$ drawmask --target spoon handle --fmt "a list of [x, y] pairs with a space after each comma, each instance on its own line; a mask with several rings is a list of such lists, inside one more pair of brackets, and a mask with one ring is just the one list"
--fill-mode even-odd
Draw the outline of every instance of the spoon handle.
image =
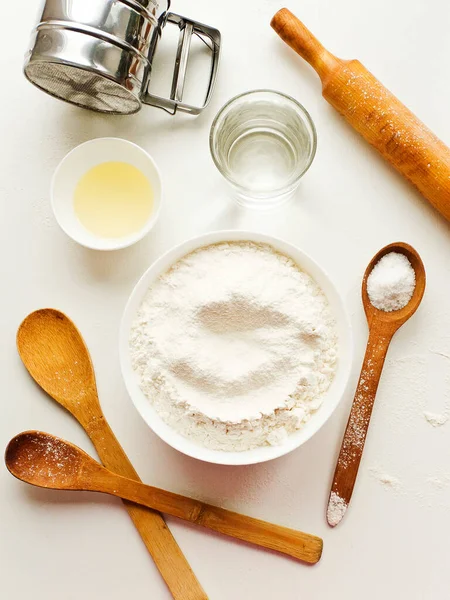
[[140, 483], [107, 472], [102, 475], [100, 480], [93, 480], [89, 489], [114, 495], [198, 525], [241, 540], [288, 555], [308, 563], [317, 563], [321, 556], [323, 543], [321, 539], [315, 536], [246, 516], [193, 499]]
[[[207, 596], [172, 534], [166, 525], [162, 515], [152, 510], [125, 500], [124, 503], [131, 518], [175, 600], [209, 600]], [[122, 476], [140, 482], [140, 478], [131, 463], [104, 417], [100, 412], [98, 417], [90, 421], [89, 425], [84, 426], [85, 430], [93, 443], [101, 461], [106, 468]]]
[[342, 444], [335, 471], [328, 504], [327, 517], [328, 524], [333, 527], [342, 520], [351, 499], [363, 451], [378, 386], [386, 356], [393, 333], [381, 325], [376, 321], [372, 321], [364, 360], [359, 380]]

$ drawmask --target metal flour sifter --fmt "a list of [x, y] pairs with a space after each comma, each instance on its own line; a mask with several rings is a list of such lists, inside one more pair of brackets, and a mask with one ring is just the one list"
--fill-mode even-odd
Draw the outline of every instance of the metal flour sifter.
[[[131, 114], [140, 110], [143, 103], [162, 108], [174, 115], [178, 110], [193, 114], [199, 114], [210, 100], [217, 74], [221, 37], [218, 30], [168, 11], [171, 0], [46, 0], [39, 23], [33, 32], [29, 50], [26, 55], [24, 72], [29, 81], [44, 91], [58, 98], [84, 108], [112, 114]], [[166, 23], [172, 23], [179, 27], [180, 31], [170, 98], [152, 95], [148, 91], [153, 59], [159, 38]], [[205, 102], [199, 107], [183, 103], [183, 91], [192, 35], [198, 35], [211, 51], [211, 67]]]

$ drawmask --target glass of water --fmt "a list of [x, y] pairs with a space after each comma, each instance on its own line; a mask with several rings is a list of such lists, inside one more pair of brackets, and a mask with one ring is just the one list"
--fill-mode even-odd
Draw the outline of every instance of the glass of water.
[[309, 114], [304, 107], [290, 96], [271, 90], [256, 90], [234, 97], [219, 112], [212, 125], [210, 135], [210, 146], [212, 157], [218, 169], [236, 191], [238, 203], [248, 207], [269, 208], [277, 206], [291, 197], [298, 185], [301, 178], [311, 165], [316, 151], [317, 137], [314, 124]]

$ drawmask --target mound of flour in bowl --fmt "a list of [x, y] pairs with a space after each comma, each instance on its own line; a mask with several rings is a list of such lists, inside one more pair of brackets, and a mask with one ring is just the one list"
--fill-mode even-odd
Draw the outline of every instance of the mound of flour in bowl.
[[282, 444], [291, 433], [299, 429], [319, 407], [335, 373], [337, 358], [337, 338], [334, 319], [326, 298], [316, 282], [289, 258], [279, 253], [269, 245], [249, 242], [228, 242], [203, 247], [180, 259], [150, 287], [133, 323], [130, 341], [132, 364], [139, 377], [141, 389], [165, 422], [186, 437], [211, 449], [241, 451], [264, 445]]

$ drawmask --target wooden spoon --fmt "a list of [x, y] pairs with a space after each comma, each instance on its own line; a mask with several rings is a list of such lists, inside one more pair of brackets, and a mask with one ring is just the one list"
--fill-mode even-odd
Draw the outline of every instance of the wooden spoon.
[[8, 469], [15, 477], [30, 484], [45, 488], [61, 490], [78, 490], [102, 492], [128, 500], [194, 523], [232, 537], [279, 552], [309, 563], [315, 563], [320, 559], [323, 544], [321, 538], [245, 516], [189, 498], [163, 490], [114, 474], [102, 466], [77, 446], [46, 433], [35, 431], [30, 431], [17, 435], [8, 445], [5, 455], [5, 462]]
[[[23, 363], [36, 382], [54, 399], [74, 416], [85, 430], [93, 443], [103, 464], [116, 473], [140, 481], [138, 476], [103, 415], [98, 398], [94, 371], [89, 352], [79, 331], [70, 319], [61, 312], [51, 309], [43, 309], [32, 313], [20, 325], [17, 336], [17, 347]], [[207, 600], [207, 596], [194, 574], [189, 564], [160, 514], [137, 505], [126, 502], [125, 506], [172, 595], [175, 600]]]
[[[376, 254], [369, 264], [365, 272], [362, 284], [362, 300], [369, 327], [369, 338], [360, 377], [336, 467], [327, 510], [327, 521], [332, 528], [341, 521], [351, 499], [362, 455], [375, 397], [390, 341], [395, 333], [416, 311], [424, 294], [426, 279], [424, 266], [418, 253], [406, 243], [394, 243], [385, 247]], [[388, 312], [377, 309], [371, 304], [367, 290], [367, 280], [373, 268], [383, 256], [391, 252], [403, 253], [407, 257], [415, 271], [416, 285], [412, 298], [406, 306], [400, 310]]]

